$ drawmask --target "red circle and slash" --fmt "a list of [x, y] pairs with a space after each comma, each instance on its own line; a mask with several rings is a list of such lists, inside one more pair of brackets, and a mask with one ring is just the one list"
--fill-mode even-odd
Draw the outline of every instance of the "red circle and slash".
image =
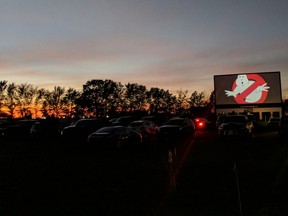
[[[242, 92], [234, 97], [235, 101], [239, 104], [249, 104], [249, 103], [245, 101], [246, 97], [252, 93], [258, 86], [261, 86], [265, 84], [266, 82], [262, 77], [257, 74], [247, 74], [247, 77], [250, 82], [251, 80], [255, 81], [255, 82]], [[267, 97], [268, 93], [267, 91], [262, 91], [262, 93], [261, 98], [257, 101], [252, 103], [259, 103], [257, 104], [264, 103]], [[235, 80], [232, 86], [232, 90], [233, 92], [236, 87], [236, 80]]]

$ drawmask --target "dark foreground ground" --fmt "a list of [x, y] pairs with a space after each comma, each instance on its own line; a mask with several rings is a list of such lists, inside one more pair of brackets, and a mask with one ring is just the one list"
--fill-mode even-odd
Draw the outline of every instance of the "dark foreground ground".
[[211, 142], [211, 134], [209, 133], [205, 136], [198, 136], [195, 147], [190, 153], [183, 167], [181, 168], [177, 177], [177, 191], [168, 199], [166, 211], [162, 212], [163, 215], [226, 215], [261, 216], [265, 215], [269, 216], [274, 215], [288, 215], [288, 186], [288, 146], [286, 140], [280, 140], [276, 132], [266, 132], [257, 134], [252, 140], [248, 141], [237, 140], [233, 139], [229, 140], [215, 140]]
[[58, 142], [45, 141], [37, 142], [2, 142], [0, 156], [0, 215], [27, 215], [32, 216], [75, 215], [177, 215], [216, 216], [251, 215], [288, 215], [288, 206], [286, 206], [288, 199], [288, 148], [287, 141], [279, 139], [276, 132], [259, 133], [251, 140], [232, 139], [228, 140], [218, 140], [215, 131], [197, 131], [195, 137], [190, 137], [185, 140], [178, 142], [174, 157], [169, 157], [167, 152], [159, 147], [159, 142], [143, 148], [120, 152], [105, 152], [82, 145], [72, 146], [65, 146]]

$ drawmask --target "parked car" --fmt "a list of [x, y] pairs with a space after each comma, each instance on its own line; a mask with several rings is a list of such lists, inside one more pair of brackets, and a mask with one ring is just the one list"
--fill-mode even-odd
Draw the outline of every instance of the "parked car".
[[280, 119], [278, 130], [278, 135], [279, 133], [280, 138], [285, 139], [287, 139], [288, 137], [288, 116], [282, 116]]
[[147, 120], [138, 120], [130, 123], [129, 127], [133, 130], [141, 134], [144, 142], [148, 141], [156, 141], [156, 140], [158, 136], [158, 132], [159, 128], [154, 122]]
[[224, 119], [225, 119], [226, 115], [222, 114], [223, 115], [218, 115], [216, 121], [216, 125], [215, 123], [217, 129], [221, 124], [222, 124]]
[[35, 122], [32, 126], [30, 130], [30, 134], [32, 139], [35, 140], [39, 140], [37, 139], [44, 140], [58, 140], [60, 137], [61, 132], [61, 128], [60, 121], [57, 119], [49, 120], [51, 119], [43, 119], [43, 120]]
[[190, 135], [194, 133], [196, 128], [194, 123], [192, 119], [188, 118], [174, 117], [176, 118], [172, 118], [165, 123], [160, 127], [159, 128], [159, 138], [166, 140], [173, 139], [180, 139], [188, 135]]
[[12, 124], [11, 121], [5, 120], [1, 120], [0, 123], [0, 140], [1, 140], [5, 139], [6, 135], [7, 127], [8, 126]]
[[0, 119], [0, 128], [5, 127], [9, 124], [9, 121], [4, 119]]
[[279, 128], [279, 126], [281, 118], [279, 117], [270, 117], [267, 123], [267, 129], [270, 130], [277, 131]]
[[228, 115], [224, 118], [222, 123], [218, 128], [218, 135], [225, 137], [237, 136], [242, 137], [252, 137], [254, 130], [254, 126], [253, 122], [249, 120], [249, 118], [245, 115], [237, 114], [235, 115]]
[[105, 126], [109, 126], [109, 121], [105, 118], [89, 118], [85, 119], [80, 119], [78, 120], [74, 123], [73, 124], [63, 128], [61, 132], [61, 139], [65, 142], [86, 142], [88, 135], [92, 133]]
[[98, 130], [97, 131], [90, 134], [87, 139], [87, 143], [93, 147], [95, 147], [99, 149], [120, 150], [118, 149], [129, 148], [138, 147], [142, 142], [142, 135], [134, 131], [130, 128], [125, 126], [106, 126], [108, 127], [103, 127]]
[[17, 120], [6, 125], [5, 127], [1, 128], [1, 135], [2, 139], [11, 140], [20, 140], [18, 141], [28, 140], [30, 137], [30, 130], [32, 126], [34, 123], [39, 121], [40, 120], [30, 119], [20, 119], [22, 120]]

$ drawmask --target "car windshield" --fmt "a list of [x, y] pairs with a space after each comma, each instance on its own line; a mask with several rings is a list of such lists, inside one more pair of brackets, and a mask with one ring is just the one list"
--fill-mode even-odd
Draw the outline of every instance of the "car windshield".
[[223, 121], [224, 120], [226, 116], [225, 115], [221, 115], [220, 117], [219, 115], [217, 121]]
[[116, 131], [118, 129], [115, 127], [104, 127], [100, 129], [96, 132], [99, 133], [112, 133]]
[[123, 117], [119, 117], [116, 121], [122, 122], [123, 121], [128, 121], [134, 118], [130, 116], [125, 116]]
[[79, 119], [76, 123], [75, 121], [75, 125], [80, 126], [89, 126], [95, 124], [95, 120], [89, 119], [84, 119], [86, 120], [82, 119], [80, 121]]
[[241, 123], [245, 123], [246, 121], [246, 120], [245, 116], [226, 116], [224, 120], [222, 121], [225, 123], [234, 122]]

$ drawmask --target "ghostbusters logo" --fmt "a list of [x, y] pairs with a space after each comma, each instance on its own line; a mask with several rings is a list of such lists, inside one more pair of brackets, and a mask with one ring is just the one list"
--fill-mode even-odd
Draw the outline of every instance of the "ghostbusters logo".
[[232, 91], [230, 90], [225, 90], [225, 93], [227, 97], [233, 96], [235, 100], [238, 104], [262, 103], [264, 103], [267, 97], [269, 87], [266, 82], [260, 75], [256, 74], [241, 74], [243, 75], [238, 75], [232, 86]]

